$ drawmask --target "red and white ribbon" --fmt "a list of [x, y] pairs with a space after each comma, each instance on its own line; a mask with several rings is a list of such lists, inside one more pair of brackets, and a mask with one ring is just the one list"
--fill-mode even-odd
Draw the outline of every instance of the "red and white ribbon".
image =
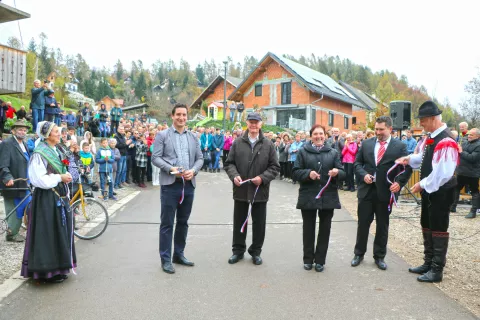
[[185, 185], [185, 181], [183, 175], [182, 177], [182, 181], [183, 185], [182, 188], [182, 192], [180, 200], [179, 199], [179, 204], [182, 204], [184, 200]]
[[[393, 183], [389, 178], [389, 174], [397, 167], [401, 165], [402, 166], [403, 166], [403, 170], [394, 177], [394, 182], [397, 177], [405, 172], [405, 166], [400, 164], [399, 163], [395, 163], [387, 172], [387, 177], [386, 175], [387, 180], [390, 184], [394, 184]], [[390, 201], [388, 207], [388, 209], [390, 212], [392, 208], [392, 204], [396, 204], [395, 205], [398, 209], [398, 206], [394, 192], [391, 192]]]
[[329, 185], [331, 181], [332, 177], [333, 176], [329, 176], [328, 180], [326, 184], [319, 192], [315, 198], [315, 199], [319, 199], [322, 195], [323, 193]]
[[247, 217], [241, 228], [241, 233], [244, 233], [245, 230], [247, 225], [248, 225], [248, 221], [251, 215], [252, 209], [255, 199], [255, 198], [260, 186], [257, 186], [257, 187], [254, 194], [253, 198], [250, 204]]

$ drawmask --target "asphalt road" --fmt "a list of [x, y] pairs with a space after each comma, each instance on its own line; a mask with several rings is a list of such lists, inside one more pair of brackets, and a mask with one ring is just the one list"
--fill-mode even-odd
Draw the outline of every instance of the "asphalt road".
[[201, 173], [198, 177], [195, 203], [191, 218], [186, 256], [197, 264], [192, 268], [177, 266], [175, 275], [164, 274], [161, 269], [158, 251], [159, 213], [159, 189], [148, 188], [132, 201], [113, 219], [113, 223], [130, 222], [147, 222], [152, 224], [112, 224], [98, 240], [77, 242], [78, 276], [72, 275], [65, 283], [54, 285], [38, 284], [28, 281], [4, 300], [0, 306], [0, 319], [230, 319], [423, 319], [477, 319], [474, 315], [451, 299], [433, 285], [417, 283], [415, 275], [408, 274], [406, 262], [390, 251], [387, 256], [388, 271], [377, 270], [370, 253], [358, 268], [350, 267], [357, 225], [346, 211], [336, 210], [334, 219], [326, 267], [323, 273], [303, 270], [301, 214], [295, 207], [298, 186], [279, 181], [272, 183], [267, 217], [268, 223], [263, 254], [264, 264], [255, 267], [247, 257], [236, 265], [227, 264], [231, 251], [233, 201], [231, 199], [231, 185], [224, 174]]

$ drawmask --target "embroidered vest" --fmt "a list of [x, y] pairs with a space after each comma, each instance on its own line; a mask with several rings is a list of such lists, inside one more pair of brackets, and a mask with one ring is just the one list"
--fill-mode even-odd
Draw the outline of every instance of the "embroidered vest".
[[[430, 145], [426, 145], [423, 152], [422, 161], [420, 168], [420, 181], [430, 175], [433, 170], [433, 157], [435, 148], [441, 140], [449, 137], [453, 139], [450, 130], [447, 128], [433, 138], [434, 143]], [[446, 189], [455, 187], [456, 183], [455, 177], [452, 177], [452, 179], [443, 185], [440, 189]]]

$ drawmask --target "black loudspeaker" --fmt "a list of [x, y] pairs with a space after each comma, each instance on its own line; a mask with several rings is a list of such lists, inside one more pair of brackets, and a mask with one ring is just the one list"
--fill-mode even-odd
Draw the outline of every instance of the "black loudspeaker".
[[410, 128], [411, 124], [411, 102], [407, 101], [392, 101], [390, 104], [390, 116], [393, 122], [393, 128], [399, 130]]

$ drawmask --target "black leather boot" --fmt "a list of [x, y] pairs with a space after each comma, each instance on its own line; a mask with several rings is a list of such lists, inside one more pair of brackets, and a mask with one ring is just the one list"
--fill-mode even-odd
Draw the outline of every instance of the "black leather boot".
[[422, 275], [430, 270], [433, 256], [433, 254], [432, 233], [430, 229], [423, 228], [422, 231], [424, 243], [424, 264], [420, 266], [417, 267], [409, 268], [409, 272], [418, 274], [422, 274]]
[[432, 232], [433, 252], [433, 256], [431, 269], [423, 275], [417, 278], [418, 281], [423, 282], [427, 282], [431, 283], [436, 282], [441, 282], [443, 279], [443, 271], [446, 261], [446, 256], [448, 248], [449, 234], [448, 232]]
[[476, 194], [472, 194], [472, 206], [470, 212], [465, 218], [469, 219], [476, 218], [477, 210], [479, 209], [480, 205], [479, 203], [480, 199], [480, 194], [478, 193], [474, 193]]

